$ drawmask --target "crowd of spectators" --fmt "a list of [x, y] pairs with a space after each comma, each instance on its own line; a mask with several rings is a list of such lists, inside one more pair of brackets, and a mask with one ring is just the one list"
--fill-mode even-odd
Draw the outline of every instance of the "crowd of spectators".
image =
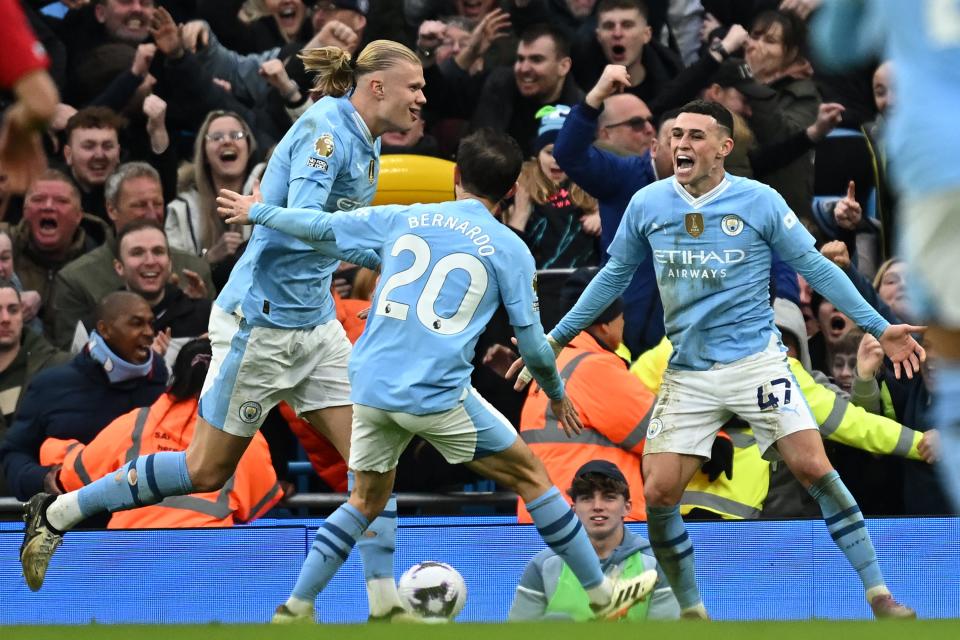
[[[194, 415], [196, 384], [175, 391], [178, 378], [196, 372], [212, 300], [243, 251], [251, 229], [226, 226], [215, 210], [218, 189], [251, 193], [277, 141], [312, 102], [312, 81], [296, 54], [304, 48], [334, 45], [355, 53], [375, 38], [398, 40], [415, 50], [424, 67], [427, 104], [412, 131], [383, 137], [383, 152], [452, 158], [458, 140], [468, 131], [487, 126], [512, 134], [528, 158], [502, 220], [527, 242], [540, 270], [601, 266], [628, 201], [640, 187], [673, 174], [668, 140], [676, 109], [697, 96], [722, 104], [735, 115], [735, 148], [726, 168], [773, 186], [872, 304], [892, 323], [910, 319], [906, 266], [893, 255], [897, 195], [886, 179], [886, 157], [880, 135], [888, 111], [896, 108], [896, 69], [882, 59], [843, 75], [824, 72], [807, 47], [807, 24], [819, 0], [65, 0], [61, 3], [24, 0], [20, 4], [47, 53], [60, 101], [42, 138], [50, 167], [22, 186], [0, 174], [0, 494], [25, 498], [42, 489], [56, 493], [85, 482], [84, 459], [102, 450], [107, 458], [88, 468], [123, 464], [125, 454], [97, 437], [144, 438], [137, 416]], [[784, 265], [775, 261], [770, 290], [785, 341], [825, 408], [820, 430], [833, 441], [829, 453], [867, 514], [948, 514], [934, 469], [936, 436], [926, 415], [932, 366], [910, 380], [894, 378], [877, 345]], [[566, 455], [549, 437], [550, 422], [536, 389], [516, 395], [509, 384], [480, 366], [473, 382], [566, 476], [605, 449], [630, 480], [632, 495], [643, 496], [639, 471], [643, 420], [655, 399], [665, 351], [663, 317], [651, 266], [639, 270], [620, 305], [573, 342], [559, 364], [581, 363], [565, 373], [574, 402], [596, 435], [581, 455]], [[265, 441], [224, 496], [201, 499], [244, 505], [211, 519], [211, 523], [254, 518], [277, 501], [276, 478], [284, 479], [299, 440], [320, 476], [309, 489], [343, 490], [344, 469], [333, 449], [282, 406], [264, 426]], [[776, 467], [751, 454], [750, 431], [732, 423], [684, 511], [719, 517], [796, 516], [806, 512], [783, 497]], [[432, 490], [460, 487], [473, 479], [463, 471], [448, 469], [430, 448], [416, 441], [400, 463], [399, 489]], [[355, 340], [376, 276], [343, 264], [335, 282], [340, 317]], [[477, 360], [502, 366], [509, 343], [501, 317], [478, 343]], [[151, 436], [184, 448], [191, 434], [151, 423]], [[576, 298], [543, 295], [545, 317]], [[588, 279], [581, 268], [567, 290], [581, 290]], [[848, 405], [883, 418], [883, 423], [848, 411]], [[0, 108], [14, 104], [12, 95], [2, 94]], [[188, 344], [191, 363], [177, 361]], [[630, 515], [643, 516], [642, 499]]]

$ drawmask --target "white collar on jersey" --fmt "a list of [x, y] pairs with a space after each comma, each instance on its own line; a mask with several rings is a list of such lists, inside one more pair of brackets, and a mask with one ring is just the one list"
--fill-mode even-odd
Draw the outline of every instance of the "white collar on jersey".
[[675, 176], [671, 177], [675, 190], [687, 203], [696, 208], [701, 208], [715, 199], [729, 187], [731, 184], [726, 175], [718, 185], [708, 192], [697, 198], [688, 193], [678, 182]]
[[360, 129], [365, 135], [368, 142], [373, 146], [374, 140], [370, 131], [363, 119], [360, 115], [359, 112], [354, 109], [351, 115], [354, 120], [357, 124]]

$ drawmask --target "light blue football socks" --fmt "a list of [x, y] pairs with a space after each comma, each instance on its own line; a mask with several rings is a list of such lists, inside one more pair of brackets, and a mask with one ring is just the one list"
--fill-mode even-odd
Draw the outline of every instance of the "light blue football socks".
[[564, 560], [587, 591], [594, 589], [604, 583], [604, 575], [601, 569], [599, 560], [579, 519], [564, 499], [556, 487], [553, 487], [543, 495], [529, 502], [526, 506], [539, 533], [548, 546]]
[[353, 546], [367, 528], [369, 524], [367, 520], [358, 510], [348, 503], [344, 503], [324, 521], [318, 530], [313, 544], [302, 567], [297, 581], [292, 593], [293, 598], [309, 604], [311, 608], [317, 596], [333, 577], [337, 571], [348, 558]]
[[876, 553], [859, 507], [835, 470], [831, 471], [809, 487], [808, 492], [819, 504], [830, 535], [859, 575], [866, 591], [885, 585], [879, 566]]
[[112, 512], [152, 505], [160, 502], [166, 497], [184, 495], [193, 492], [193, 485], [188, 473], [185, 451], [173, 452], [169, 451], [143, 455], [76, 491], [58, 496], [47, 509], [46, 516], [49, 524], [57, 530], [66, 531], [88, 517], [107, 511]]
[[663, 570], [680, 605], [681, 609], [685, 610], [702, 605], [701, 598], [696, 581], [693, 545], [685, 528], [678, 506], [666, 507], [658, 507], [648, 505], [646, 509], [649, 539], [657, 560]]

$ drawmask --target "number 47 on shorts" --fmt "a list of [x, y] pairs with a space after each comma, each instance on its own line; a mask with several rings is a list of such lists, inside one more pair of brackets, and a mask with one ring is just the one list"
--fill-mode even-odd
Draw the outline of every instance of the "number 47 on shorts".
[[[757, 388], [757, 400], [758, 406], [761, 411], [768, 410], [775, 410], [782, 405], [789, 405], [791, 401], [791, 384], [789, 379], [783, 378], [779, 378], [766, 385], [762, 385]], [[775, 392], [775, 388], [783, 386], [782, 401]]]

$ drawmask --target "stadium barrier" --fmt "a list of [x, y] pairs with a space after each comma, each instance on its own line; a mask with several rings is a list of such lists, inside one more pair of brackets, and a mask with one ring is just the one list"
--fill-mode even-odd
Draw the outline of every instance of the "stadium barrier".
[[[413, 492], [397, 494], [398, 503], [406, 507], [413, 506], [433, 509], [443, 508], [446, 513], [461, 513], [461, 508], [469, 505], [470, 507], [481, 506], [510, 511], [516, 508], [517, 494], [510, 492], [473, 492], [459, 491], [443, 493], [421, 493]], [[292, 509], [312, 509], [322, 512], [331, 512], [341, 505], [349, 496], [345, 493], [302, 493], [285, 499], [277, 506]], [[10, 497], [1, 497], [0, 502], [0, 513], [22, 513], [23, 501]]]
[[[0, 625], [25, 624], [265, 622], [291, 589], [320, 520], [264, 520], [228, 529], [186, 530], [75, 531], [69, 534], [55, 557], [42, 590], [32, 594], [21, 579], [18, 557], [22, 526], [12, 522], [0, 524]], [[715, 619], [734, 620], [866, 619], [871, 616], [858, 579], [830, 538], [822, 521], [691, 522], [687, 524], [696, 549], [699, 582], [706, 606]], [[468, 588], [467, 605], [458, 620], [491, 622], [505, 620], [517, 582], [527, 561], [544, 547], [532, 525], [516, 525], [511, 517], [399, 518], [396, 575], [418, 561], [435, 560], [451, 563], [464, 575]], [[898, 598], [916, 608], [921, 617], [960, 618], [960, 518], [891, 518], [867, 520], [889, 585]], [[361, 622], [367, 618], [366, 599], [359, 554], [355, 551], [318, 601], [318, 612], [323, 622]], [[645, 536], [645, 524], [629, 526]]]

